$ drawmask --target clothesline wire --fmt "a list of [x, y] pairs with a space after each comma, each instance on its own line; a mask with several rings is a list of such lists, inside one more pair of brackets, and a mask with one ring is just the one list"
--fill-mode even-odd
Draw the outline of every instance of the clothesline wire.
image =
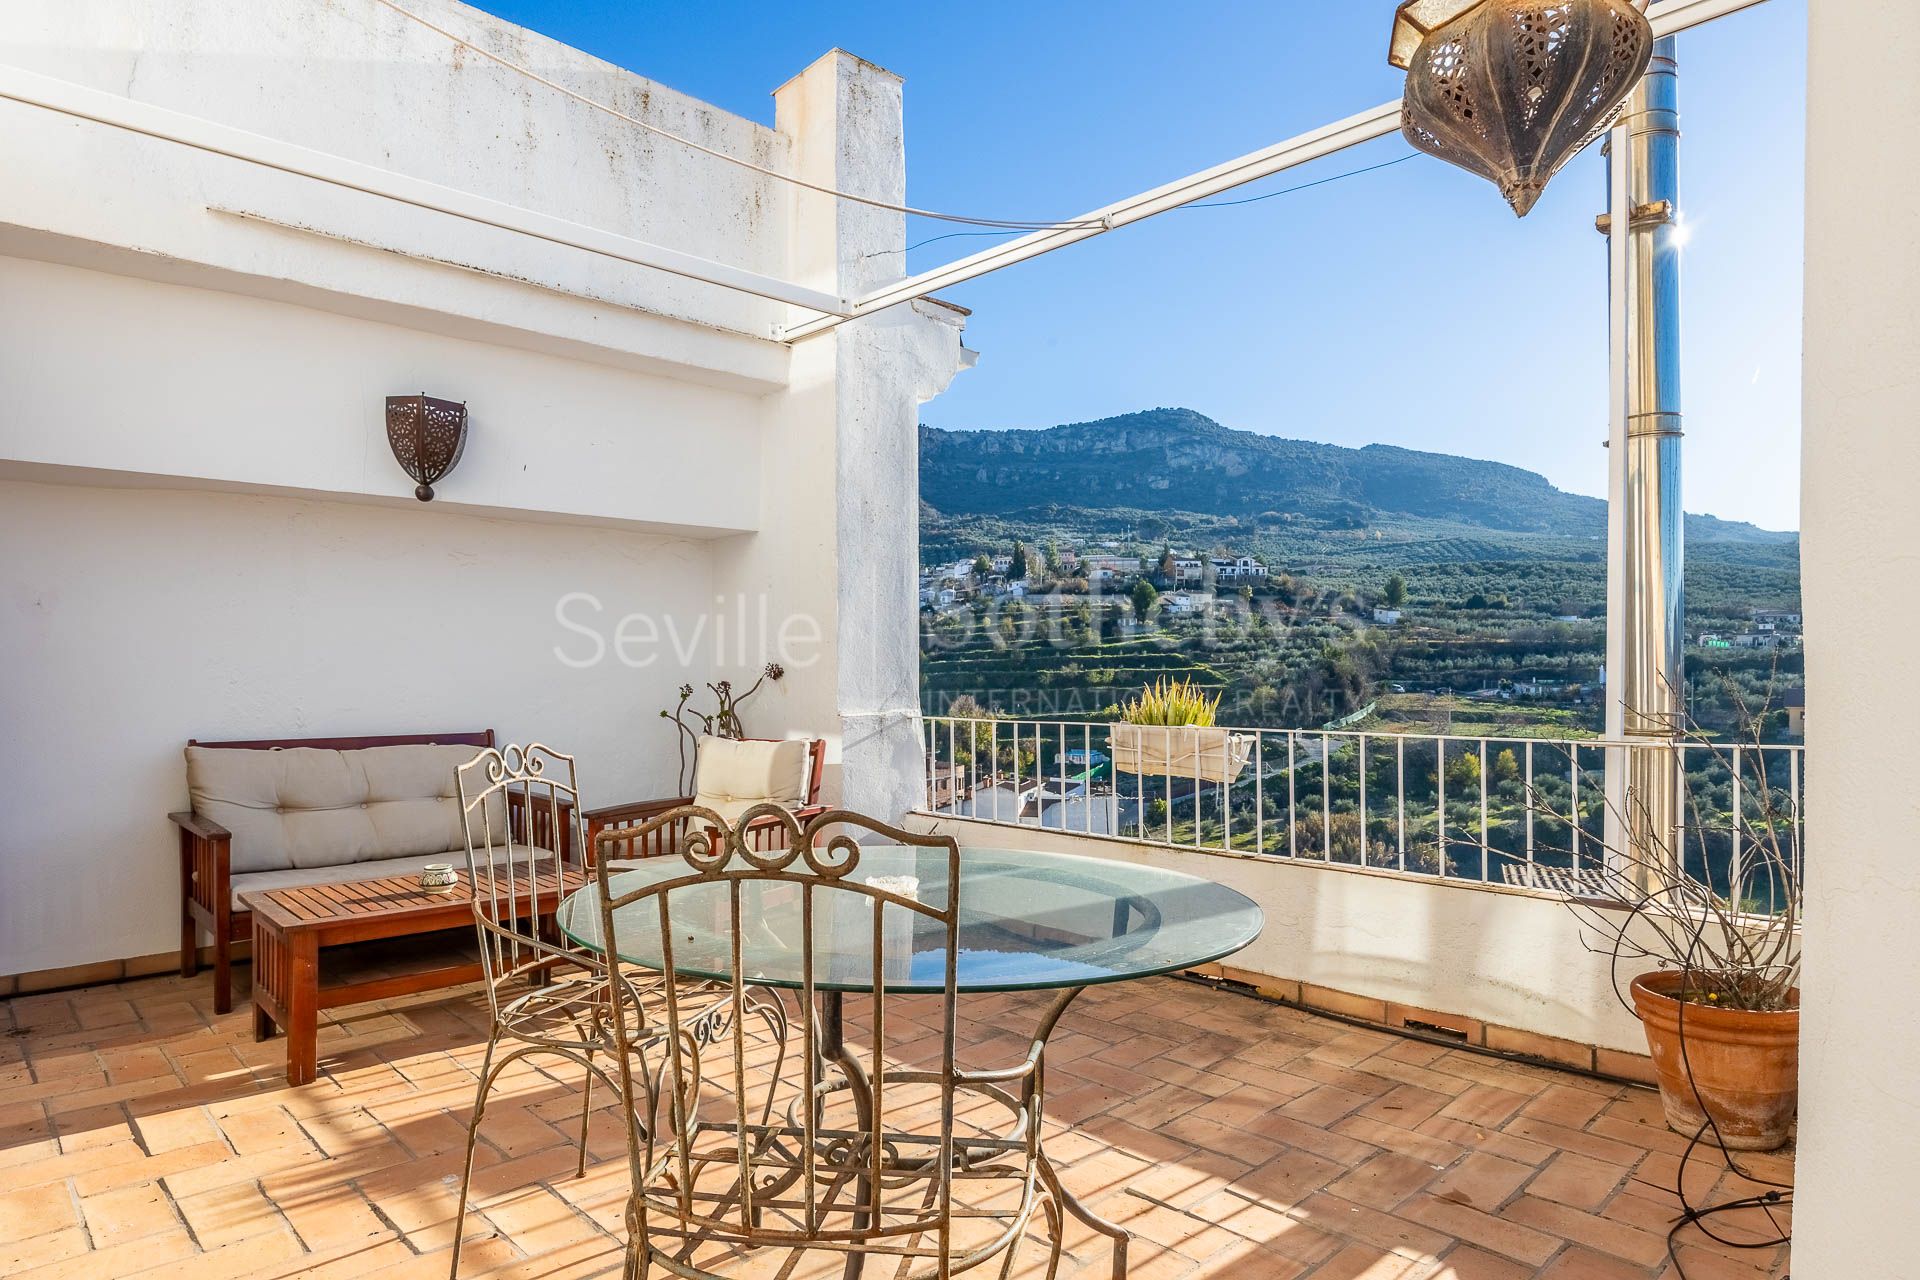
[[[1392, 167], [1420, 157], [1420, 152], [1410, 152], [1393, 159], [1254, 196], [1227, 200], [1200, 202], [1178, 206], [1172, 212], [1233, 207], [1255, 203], [1307, 190]], [[904, 252], [908, 253], [937, 242], [962, 237], [1004, 235], [1005, 230], [951, 232], [927, 238], [908, 245], [904, 250], [888, 249], [865, 255], [869, 258]]]
[[907, 206], [852, 193], [779, 172], [647, 122], [572, 89], [485, 48], [391, 0], [373, 0], [379, 5], [506, 69], [526, 77], [575, 102], [719, 160], [804, 189], [878, 209], [940, 221], [990, 228], [1000, 231], [1027, 231], [1080, 229], [1103, 226], [1101, 220], [1030, 220], [977, 217]]

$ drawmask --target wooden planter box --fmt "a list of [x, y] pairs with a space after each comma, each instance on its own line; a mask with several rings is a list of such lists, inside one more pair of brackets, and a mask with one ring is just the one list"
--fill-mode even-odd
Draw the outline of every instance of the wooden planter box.
[[1110, 738], [1114, 771], [1130, 774], [1200, 780], [1225, 785], [1238, 777], [1249, 761], [1253, 748], [1252, 735], [1234, 734], [1223, 728], [1191, 726], [1159, 726], [1116, 723], [1111, 727]]

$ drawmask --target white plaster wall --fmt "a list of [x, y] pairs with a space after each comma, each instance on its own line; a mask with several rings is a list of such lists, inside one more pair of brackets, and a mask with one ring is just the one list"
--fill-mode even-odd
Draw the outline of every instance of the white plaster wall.
[[178, 846], [164, 814], [187, 805], [181, 750], [186, 740], [496, 729], [507, 740], [539, 739], [577, 755], [588, 804], [671, 793], [671, 745], [654, 716], [684, 676], [675, 664], [567, 666], [554, 653], [585, 654], [586, 642], [556, 625], [555, 598], [568, 589], [645, 602], [660, 612], [689, 618], [704, 609], [711, 588], [710, 545], [622, 531], [480, 519], [429, 506], [393, 509], [219, 493], [100, 488], [0, 481], [0, 719], [9, 741], [10, 818], [0, 826], [0, 975], [167, 951], [178, 945]]
[[[294, 0], [10, 0], [0, 30], [0, 62], [768, 274], [784, 271], [786, 184], [707, 156], [589, 108], [470, 53], [381, 6]], [[7, 101], [0, 104], [0, 221], [270, 277], [370, 293], [366, 277], [387, 254], [236, 221], [226, 210], [247, 212], [380, 246], [470, 263], [498, 274], [704, 323], [762, 328], [776, 318], [775, 304], [127, 133]], [[453, 0], [413, 0], [421, 14], [524, 66], [634, 117], [763, 166], [781, 170], [790, 162], [786, 137]], [[428, 306], [444, 305], [463, 285], [441, 271], [393, 296]]]
[[[961, 314], [929, 304], [898, 307], [798, 344], [792, 368], [793, 433], [770, 447], [788, 464], [770, 463], [769, 474], [805, 478], [768, 496], [768, 519], [787, 517], [810, 532], [803, 542], [765, 548], [798, 572], [786, 578], [765, 555], [743, 559], [735, 572], [778, 584], [794, 607], [826, 620], [834, 648], [835, 799], [884, 819], [897, 821], [921, 801], [917, 576], [918, 487], [917, 430], [920, 405], [940, 393], [969, 361], [960, 344]], [[896, 75], [837, 49], [821, 58], [776, 92], [777, 125], [795, 139], [796, 173], [838, 189], [895, 202], [906, 199], [902, 81]], [[905, 247], [903, 216], [803, 192], [795, 195], [789, 221], [790, 260], [801, 282], [855, 296], [900, 276]], [[838, 569], [831, 591], [821, 591], [792, 556], [830, 558]], [[813, 495], [833, 494], [830, 506]]]
[[[957, 313], [907, 306], [792, 351], [738, 331], [776, 318], [765, 305], [182, 149], [0, 102], [0, 724], [34, 747], [19, 786], [37, 796], [33, 817], [0, 833], [0, 975], [152, 953], [175, 944], [177, 861], [164, 812], [185, 802], [179, 748], [187, 737], [286, 737], [491, 727], [579, 752], [590, 801], [663, 793], [674, 775], [674, 738], [655, 716], [682, 683], [749, 679], [769, 659], [791, 671], [748, 708], [750, 733], [829, 737], [833, 793], [895, 818], [918, 798], [914, 562], [916, 409], [961, 366]], [[801, 215], [787, 190], [705, 156], [696, 160], [477, 62], [375, 9], [299, 0], [108, 0], [84, 6], [23, 0], [0, 26], [0, 59], [765, 272], [834, 285], [872, 283], [900, 269], [874, 251], [903, 244], [897, 215], [848, 216], [820, 197]], [[577, 87], [744, 155], [896, 198], [905, 191], [899, 79], [836, 50], [782, 90], [777, 131], [735, 119], [447, 0], [420, 4]], [[384, 396], [416, 390], [468, 401], [472, 418], [466, 458], [423, 508], [384, 443]], [[651, 661], [628, 667], [612, 641], [626, 617], [643, 617]], [[602, 643], [602, 660], [581, 672], [558, 660]]]
[[1561, 901], [1497, 888], [1472, 888], [1283, 859], [1261, 859], [1141, 845], [917, 815], [915, 826], [956, 835], [964, 846], [1018, 848], [1079, 854], [1164, 867], [1228, 885], [1257, 902], [1266, 918], [1258, 940], [1224, 963], [1262, 974], [1636, 1054], [1647, 1052], [1640, 1026], [1614, 997], [1607, 958], [1592, 953], [1573, 914]]
[[282, 302], [0, 256], [0, 458], [19, 463], [116, 471], [176, 482], [209, 482], [414, 504], [413, 483], [395, 462], [385, 436], [384, 397], [422, 391], [469, 404], [469, 442], [458, 468], [437, 487], [437, 503], [540, 518], [614, 521], [716, 535], [759, 527], [757, 490], [701, 480], [720, 462], [733, 471], [756, 471], [769, 406], [763, 399], [617, 368], [357, 319]]
[[1802, 1025], [1801, 1110], [1793, 1272], [1806, 1280], [1902, 1280], [1915, 1274], [1911, 1203], [1920, 1150], [1920, 1025], [1912, 1015], [1913, 992], [1920, 988], [1920, 871], [1920, 801], [1906, 729], [1920, 718], [1920, 689], [1910, 675], [1920, 618], [1920, 505], [1914, 496], [1920, 461], [1920, 174], [1910, 162], [1902, 125], [1919, 114], [1920, 10], [1902, 0], [1823, 0], [1809, 5], [1807, 244], [1802, 498], [1804, 603], [1807, 638], [1809, 841], [1832, 857], [1827, 872], [1809, 878]]

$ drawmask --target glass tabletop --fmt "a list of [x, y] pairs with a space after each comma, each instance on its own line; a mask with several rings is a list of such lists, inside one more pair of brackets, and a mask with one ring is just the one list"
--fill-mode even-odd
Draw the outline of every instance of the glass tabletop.
[[[1223, 885], [1163, 868], [1053, 853], [962, 848], [957, 983], [959, 991], [980, 992], [1080, 987], [1167, 973], [1217, 960], [1248, 945], [1262, 930], [1263, 916], [1255, 902]], [[747, 881], [742, 888], [742, 965], [746, 980], [787, 989], [803, 986], [801, 892], [796, 882]], [[873, 900], [858, 893], [815, 889], [814, 980], [819, 990], [869, 991], [873, 988]], [[669, 890], [675, 971], [684, 977], [731, 979], [730, 909], [725, 881], [709, 881]], [[891, 992], [940, 992], [944, 985], [946, 936], [944, 923], [889, 903], [881, 920], [884, 986]], [[946, 851], [881, 845], [861, 847], [854, 879], [881, 882], [892, 891], [907, 883], [918, 900], [940, 908], [948, 901]], [[664, 968], [657, 896], [620, 907], [613, 922], [621, 960], [652, 969]], [[606, 953], [596, 887], [568, 896], [555, 916], [562, 933], [582, 947]], [[614, 896], [690, 873], [685, 861], [662, 856], [611, 877]]]

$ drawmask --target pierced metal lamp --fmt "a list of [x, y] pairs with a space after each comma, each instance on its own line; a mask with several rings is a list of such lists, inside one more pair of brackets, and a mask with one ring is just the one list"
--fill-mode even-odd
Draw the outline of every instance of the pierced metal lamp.
[[1643, 12], [1648, 0], [1406, 0], [1397, 10], [1389, 61], [1407, 71], [1402, 132], [1415, 147], [1495, 182], [1519, 217], [1528, 214], [1557, 170], [1612, 124], [1650, 62], [1655, 35]]
[[453, 470], [463, 454], [467, 430], [466, 404], [420, 395], [387, 397], [386, 404], [387, 435], [393, 454], [405, 472], [418, 483], [414, 494], [423, 503], [434, 498], [432, 486]]

